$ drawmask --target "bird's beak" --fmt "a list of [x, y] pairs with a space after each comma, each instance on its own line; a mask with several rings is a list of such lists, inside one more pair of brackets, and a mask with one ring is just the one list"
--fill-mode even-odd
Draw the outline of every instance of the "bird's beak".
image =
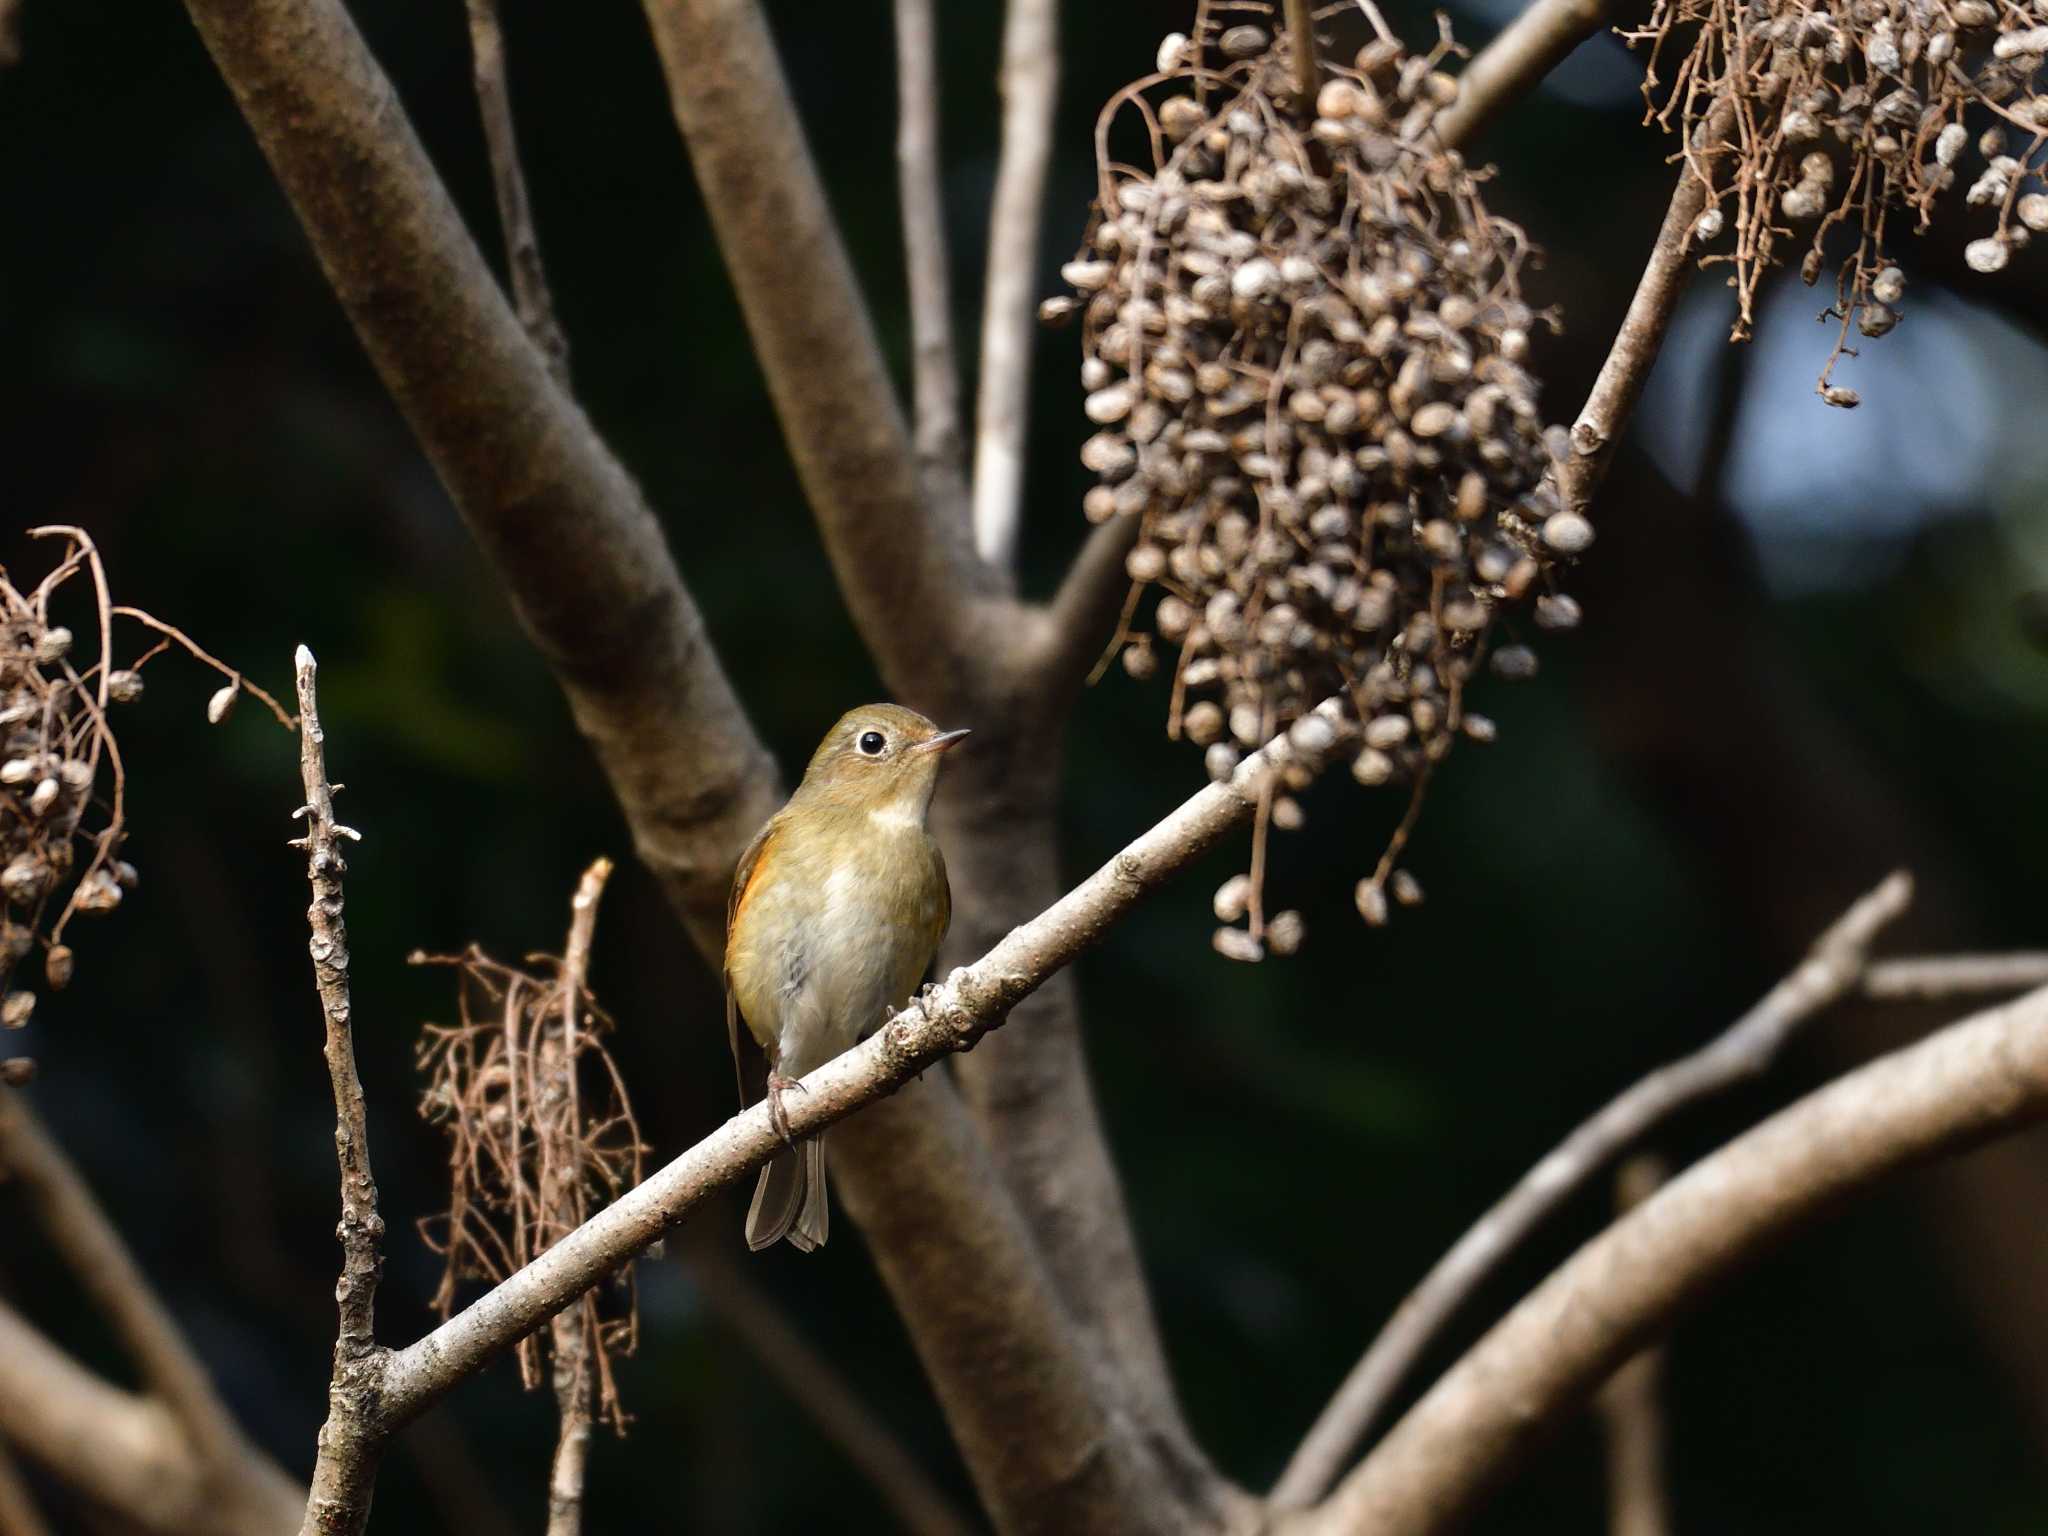
[[959, 729], [939, 734], [914, 746], [911, 751], [917, 753], [941, 753], [949, 750], [970, 734], [969, 729]]

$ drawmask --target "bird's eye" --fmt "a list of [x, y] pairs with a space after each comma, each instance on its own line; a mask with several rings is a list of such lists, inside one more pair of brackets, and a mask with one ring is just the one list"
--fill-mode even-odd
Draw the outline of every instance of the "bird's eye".
[[873, 757], [881, 754], [887, 744], [882, 732], [869, 731], [864, 733], [858, 738], [857, 747], [862, 754]]

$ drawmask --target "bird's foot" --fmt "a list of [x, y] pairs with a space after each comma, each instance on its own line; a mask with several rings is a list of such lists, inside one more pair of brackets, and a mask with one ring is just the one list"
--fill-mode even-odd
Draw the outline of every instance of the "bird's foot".
[[787, 1114], [782, 1104], [782, 1094], [789, 1090], [807, 1093], [801, 1081], [771, 1072], [766, 1081], [766, 1095], [772, 1124], [784, 1143], [793, 1148], [795, 1144], [789, 1124]]

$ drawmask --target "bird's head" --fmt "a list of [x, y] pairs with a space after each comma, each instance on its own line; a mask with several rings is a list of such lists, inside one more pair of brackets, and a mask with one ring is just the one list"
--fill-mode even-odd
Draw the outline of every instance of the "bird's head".
[[966, 730], [943, 731], [917, 712], [891, 704], [870, 704], [848, 711], [828, 732], [810, 760], [801, 791], [805, 798], [848, 809], [864, 809], [877, 817], [899, 817], [920, 826], [933, 793], [942, 756], [969, 734]]

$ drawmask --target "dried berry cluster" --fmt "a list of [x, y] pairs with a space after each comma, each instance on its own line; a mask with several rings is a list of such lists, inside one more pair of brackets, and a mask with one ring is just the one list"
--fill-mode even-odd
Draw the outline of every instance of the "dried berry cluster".
[[[613, 1026], [582, 982], [572, 935], [571, 961], [542, 959], [543, 975], [498, 963], [473, 946], [459, 956], [412, 955], [412, 963], [450, 966], [458, 972], [458, 1024], [425, 1026], [416, 1056], [429, 1081], [419, 1111], [449, 1137], [451, 1190], [448, 1214], [421, 1222], [423, 1238], [446, 1262], [435, 1304], [445, 1318], [453, 1312], [462, 1280], [499, 1283], [642, 1179], [644, 1150], [622, 1078], [603, 1041]], [[597, 1414], [622, 1432], [626, 1421], [611, 1369], [612, 1357], [632, 1354], [638, 1336], [631, 1266], [621, 1273], [625, 1302], [611, 1313], [601, 1309], [597, 1292], [586, 1293], [574, 1312], [575, 1341], [565, 1359], [560, 1332], [554, 1332], [558, 1381], [564, 1366], [583, 1374], [595, 1390]], [[540, 1382], [540, 1337], [528, 1336], [517, 1349], [523, 1380], [530, 1389]]]
[[[1101, 190], [1084, 252], [1063, 271], [1079, 296], [1048, 301], [1047, 319], [1083, 314], [1085, 413], [1101, 427], [1081, 453], [1100, 481], [1083, 502], [1090, 519], [1140, 518], [1129, 574], [1161, 590], [1152, 629], [1176, 653], [1168, 731], [1203, 745], [1214, 777], [1333, 695], [1364, 742], [1352, 770], [1361, 783], [1422, 782], [1460, 734], [1489, 740], [1492, 725], [1463, 700], [1501, 606], [1534, 597], [1539, 625], [1575, 624], [1577, 604], [1549, 590], [1554, 565], [1591, 544], [1591, 524], [1559, 506], [1545, 478], [1552, 454], [1526, 361], [1534, 316], [1518, 287], [1528, 245], [1520, 229], [1486, 213], [1475, 173], [1437, 140], [1432, 123], [1458, 89], [1438, 67], [1451, 44], [1413, 56], [1383, 32], [1342, 63], [1320, 46], [1314, 101], [1303, 102], [1289, 43], [1264, 5], [1202, 5], [1193, 38], [1168, 37], [1156, 72], [1111, 99], [1098, 134]], [[1249, 872], [1217, 892], [1217, 949], [1237, 959], [1292, 951], [1301, 939], [1299, 914], [1261, 912], [1265, 831], [1300, 824], [1300, 806], [1277, 790], [1262, 803]], [[1368, 922], [1385, 921], [1388, 891], [1420, 898], [1411, 876], [1393, 880], [1398, 841], [1357, 896]], [[1113, 160], [1110, 136], [1135, 117], [1150, 168]], [[1155, 670], [1154, 635], [1135, 635], [1124, 649], [1125, 668], [1141, 678]], [[1526, 677], [1535, 660], [1523, 645], [1495, 647], [1495, 670]]]
[[[1756, 287], [1788, 238], [1806, 241], [1801, 276], [1811, 285], [1825, 268], [1827, 238], [1840, 225], [1855, 241], [1837, 274], [1838, 339], [1817, 386], [1829, 404], [1855, 406], [1856, 392], [1828, 381], [1854, 326], [1864, 337], [1882, 336], [1896, 325], [1906, 280], [1887, 255], [1887, 219], [1909, 214], [1924, 231], [1942, 194], [1967, 177], [1966, 203], [1990, 210], [1988, 231], [1964, 252], [1973, 270], [1996, 273], [2034, 233], [2048, 232], [2048, 190], [2040, 154], [2048, 138], [2048, 85], [2041, 68], [2048, 51], [2048, 0], [1777, 0], [1770, 4], [1715, 0], [1656, 0], [1649, 26], [1630, 37], [1653, 43], [1647, 90], [1658, 121], [1681, 128], [1690, 173], [1704, 182], [1709, 200], [1691, 236], [1709, 246], [1733, 228], [1733, 249], [1712, 248], [1702, 262], [1731, 261], [1741, 308], [1735, 339], [1749, 333]], [[1657, 60], [1679, 33], [1697, 29], [1660, 108]]]
[[[40, 945], [43, 982], [54, 991], [70, 982], [77, 962], [63, 935], [72, 916], [110, 913], [137, 882], [134, 866], [118, 857], [125, 837], [123, 765], [109, 718], [110, 709], [142, 697], [144, 665], [174, 644], [229, 677], [207, 706], [210, 721], [224, 720], [242, 690], [257, 694], [288, 727], [292, 723], [272, 698], [195, 646], [185, 635], [135, 609], [113, 605], [97, 550], [81, 529], [35, 529], [66, 540], [64, 558], [32, 588], [21, 590], [0, 568], [0, 1024], [13, 1029], [26, 1025], [36, 1005], [36, 993], [16, 985], [22, 965]], [[90, 586], [100, 653], [90, 664], [79, 660], [73, 630], [52, 617], [76, 584]], [[113, 667], [107, 649], [116, 619], [139, 623], [161, 637], [128, 668]]]

